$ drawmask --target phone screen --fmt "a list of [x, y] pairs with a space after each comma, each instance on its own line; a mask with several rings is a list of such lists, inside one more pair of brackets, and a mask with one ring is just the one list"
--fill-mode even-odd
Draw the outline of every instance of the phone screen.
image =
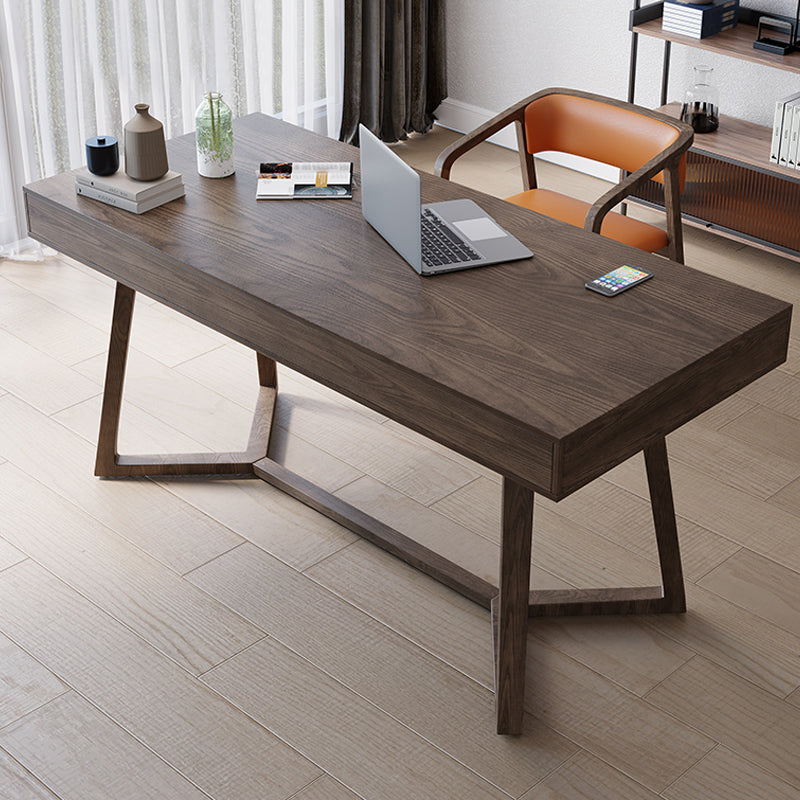
[[627, 264], [612, 271], [585, 284], [586, 288], [608, 296], [613, 296], [653, 276], [652, 273]]

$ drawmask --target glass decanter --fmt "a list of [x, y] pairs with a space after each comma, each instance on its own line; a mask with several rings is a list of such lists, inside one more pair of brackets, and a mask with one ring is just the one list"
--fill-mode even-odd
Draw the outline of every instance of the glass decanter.
[[719, 124], [718, 103], [718, 91], [711, 81], [713, 70], [711, 66], [699, 65], [694, 67], [694, 83], [686, 92], [681, 112], [681, 119], [692, 126], [696, 133], [709, 133], [717, 130]]

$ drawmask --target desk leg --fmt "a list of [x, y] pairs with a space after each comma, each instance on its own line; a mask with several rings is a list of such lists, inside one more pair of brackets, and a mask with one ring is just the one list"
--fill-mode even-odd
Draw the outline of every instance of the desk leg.
[[685, 591], [669, 469], [668, 458], [665, 439], [662, 438], [645, 448], [644, 453], [662, 579], [663, 593], [661, 607], [657, 610], [667, 613], [682, 613], [686, 611]]
[[183, 454], [119, 455], [118, 450], [118, 436], [126, 367], [135, 297], [135, 290], [117, 282], [95, 468], [95, 474], [104, 477], [129, 477], [195, 475], [253, 475], [253, 464], [267, 454], [277, 391], [276, 362], [257, 352], [257, 365], [260, 388], [258, 402], [247, 448], [245, 452]]
[[527, 643], [534, 492], [504, 477], [503, 496], [502, 539], [499, 593], [492, 603], [492, 618], [495, 648], [495, 681], [497, 734], [520, 734], [522, 726], [524, 705], [526, 655]]

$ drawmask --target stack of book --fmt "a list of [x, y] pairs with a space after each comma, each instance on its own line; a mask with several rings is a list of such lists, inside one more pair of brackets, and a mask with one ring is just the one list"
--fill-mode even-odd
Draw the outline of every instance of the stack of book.
[[169, 171], [162, 177], [152, 181], [140, 181], [132, 179], [122, 170], [107, 176], [97, 176], [85, 168], [77, 172], [75, 188], [78, 194], [137, 214], [143, 213], [185, 195], [185, 189], [180, 172]]
[[710, 3], [693, 3], [680, 0], [663, 0], [662, 31], [683, 35], [697, 39], [705, 38], [735, 27], [738, 21], [739, 0], [714, 0]]
[[798, 146], [800, 142], [800, 94], [793, 94], [776, 101], [772, 141], [770, 153], [770, 162], [794, 169], [800, 169], [800, 150]]

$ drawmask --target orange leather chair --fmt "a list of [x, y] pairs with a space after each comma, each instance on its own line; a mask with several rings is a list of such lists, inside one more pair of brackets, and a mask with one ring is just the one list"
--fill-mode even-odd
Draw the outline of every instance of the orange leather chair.
[[[562, 88], [542, 90], [518, 103], [458, 140], [442, 152], [436, 162], [436, 174], [449, 179], [454, 160], [513, 122], [516, 126], [525, 191], [506, 200], [535, 211], [650, 252], [663, 252], [674, 260], [683, 263], [683, 242], [679, 200], [685, 182], [686, 154], [693, 140], [693, 131], [690, 126], [658, 112], [603, 96]], [[621, 181], [592, 204], [537, 186], [534, 155], [546, 151], [555, 151], [582, 156], [623, 169]], [[610, 210], [651, 178], [663, 184], [666, 215], [666, 230]]]

